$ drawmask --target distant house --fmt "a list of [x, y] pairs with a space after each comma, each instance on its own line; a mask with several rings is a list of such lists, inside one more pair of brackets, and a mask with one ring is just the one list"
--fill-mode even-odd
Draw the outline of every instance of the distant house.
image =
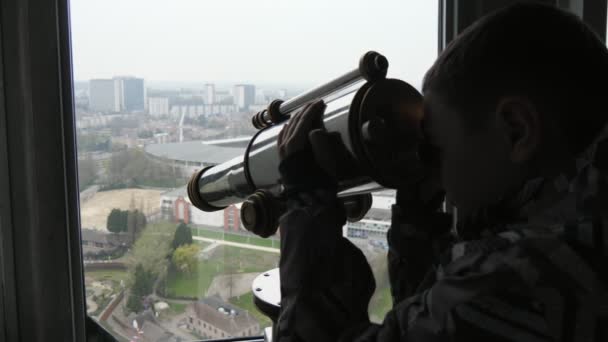
[[95, 250], [108, 249], [113, 247], [112, 243], [108, 240], [109, 233], [98, 230], [92, 229], [83, 228], [81, 231], [82, 243], [83, 246], [89, 247], [89, 249]]
[[187, 322], [188, 329], [207, 339], [213, 339], [248, 336], [257, 335], [261, 333], [259, 322], [247, 311], [225, 302], [218, 296], [218, 295], [214, 295], [200, 300], [190, 305], [186, 308]]
[[223, 211], [209, 212], [205, 212], [200, 210], [192, 205], [188, 196], [186, 187], [181, 187], [161, 194], [161, 216], [162, 218], [176, 223], [182, 221], [187, 224], [203, 225], [201, 226], [222, 228], [227, 231], [236, 231], [245, 230], [240, 220], [240, 208], [241, 204], [229, 205]]
[[363, 219], [355, 222], [347, 222], [344, 228], [344, 236], [351, 238], [362, 238], [379, 241], [386, 241], [386, 236], [391, 224], [391, 208], [395, 201], [395, 195], [393, 191], [390, 190], [379, 192], [373, 194], [373, 199], [372, 206]]
[[125, 246], [130, 244], [131, 237], [130, 234], [124, 233], [115, 234], [110, 232], [93, 229], [83, 228], [81, 231], [81, 238], [83, 249], [83, 253], [86, 255], [90, 253], [97, 253], [103, 251], [109, 251], [121, 246]]
[[182, 340], [161, 326], [156, 320], [155, 316], [151, 310], [147, 310], [137, 315], [132, 313], [126, 318], [126, 322], [128, 322], [128, 326], [133, 328], [138, 334], [142, 342], [177, 342]]

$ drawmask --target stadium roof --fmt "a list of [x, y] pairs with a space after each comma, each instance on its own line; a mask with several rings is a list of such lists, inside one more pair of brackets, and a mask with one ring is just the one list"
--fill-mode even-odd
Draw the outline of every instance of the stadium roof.
[[206, 164], [218, 164], [234, 158], [241, 155], [245, 152], [245, 148], [239, 147], [228, 147], [209, 144], [202, 141], [189, 141], [187, 142], [182, 142], [159, 144], [153, 144], [145, 146], [145, 152], [156, 157], [185, 162], [194, 162]]

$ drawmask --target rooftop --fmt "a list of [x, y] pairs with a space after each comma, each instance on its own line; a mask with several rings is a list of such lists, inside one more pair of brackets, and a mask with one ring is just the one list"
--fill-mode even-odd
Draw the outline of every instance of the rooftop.
[[200, 300], [193, 304], [194, 310], [198, 318], [219, 329], [230, 334], [235, 334], [259, 324], [247, 311], [225, 302], [217, 295], [214, 295]]
[[156, 157], [185, 162], [194, 162], [206, 164], [219, 164], [239, 156], [245, 152], [245, 148], [237, 147], [227, 147], [210, 144], [202, 141], [190, 141], [186, 142], [180, 142], [161, 144], [152, 144], [145, 146], [146, 153]]
[[364, 218], [370, 220], [374, 220], [381, 221], [389, 223], [391, 222], [391, 219], [392, 213], [390, 209], [376, 208], [370, 208], [370, 209]]
[[104, 243], [108, 243], [108, 237], [110, 233], [105, 231], [93, 229], [83, 228], [81, 230], [81, 239], [84, 241], [90, 241]]
[[215, 145], [225, 147], [237, 147], [246, 148], [248, 144], [252, 137], [248, 136], [244, 136], [242, 137], [230, 138], [226, 139], [210, 140], [201, 142], [204, 144], [211, 145]]

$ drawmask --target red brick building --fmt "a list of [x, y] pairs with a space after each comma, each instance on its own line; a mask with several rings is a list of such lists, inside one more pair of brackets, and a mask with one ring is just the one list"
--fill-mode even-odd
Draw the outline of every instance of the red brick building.
[[240, 215], [240, 209], [233, 205], [229, 205], [224, 211], [224, 230], [229, 231], [239, 231], [241, 226]]
[[190, 224], [190, 210], [191, 204], [187, 201], [181, 195], [173, 202], [174, 216], [174, 221], [177, 222], [182, 221], [186, 224]]
[[161, 217], [176, 223], [182, 221], [187, 224], [193, 224], [211, 227], [222, 228], [227, 231], [238, 231], [242, 229], [240, 217], [240, 204], [235, 205], [231, 205], [222, 211], [212, 212], [204, 212], [198, 209], [191, 204], [188, 198], [185, 187], [167, 192], [161, 195]]

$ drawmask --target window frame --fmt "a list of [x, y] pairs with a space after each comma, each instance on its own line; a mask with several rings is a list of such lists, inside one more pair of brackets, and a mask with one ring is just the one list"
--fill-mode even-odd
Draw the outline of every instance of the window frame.
[[[70, 31], [69, 0], [4, 0], [0, 5], [0, 187], [0, 282], [0, 340], [110, 341], [115, 340], [105, 329], [86, 316], [86, 308], [80, 228], [75, 125]], [[477, 18], [507, 0], [439, 0], [439, 26], [438, 49], [440, 53], [453, 37]], [[606, 2], [587, 0], [555, 0], [550, 2], [573, 11], [591, 26], [605, 42], [606, 36]], [[223, 341], [262, 341], [261, 337], [230, 338]]]
[[8, 0], [0, 4], [0, 52], [2, 89], [0, 104], [0, 172], [2, 183], [0, 214], [0, 252], [2, 279], [2, 333], [5, 340], [40, 340], [85, 341], [85, 314], [84, 285], [79, 223], [77, 178], [72, 83], [68, 1], [64, 0], [49, 1], [39, 0]]

